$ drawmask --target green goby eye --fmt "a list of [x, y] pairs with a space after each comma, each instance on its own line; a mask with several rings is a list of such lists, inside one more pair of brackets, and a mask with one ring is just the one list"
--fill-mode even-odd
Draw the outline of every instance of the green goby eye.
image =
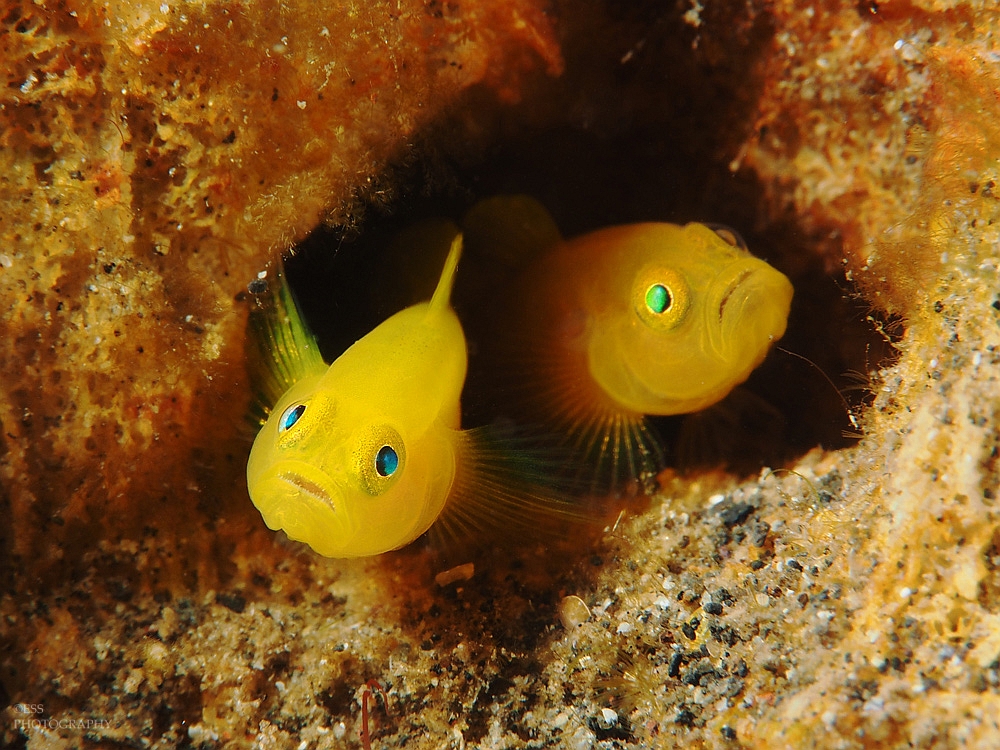
[[673, 300], [669, 290], [662, 284], [653, 284], [648, 289], [645, 296], [646, 305], [649, 311], [657, 315], [661, 314], [668, 310], [672, 304]]
[[641, 320], [652, 329], [660, 331], [673, 329], [684, 320], [691, 303], [691, 291], [684, 276], [675, 269], [657, 265], [646, 268], [637, 275], [632, 292], [633, 308]]

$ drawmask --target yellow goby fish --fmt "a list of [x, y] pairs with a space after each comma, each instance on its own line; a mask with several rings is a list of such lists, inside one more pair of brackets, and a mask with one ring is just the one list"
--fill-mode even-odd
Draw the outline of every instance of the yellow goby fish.
[[545, 464], [527, 460], [518, 443], [486, 431], [460, 431], [460, 398], [468, 366], [465, 334], [449, 300], [463, 241], [460, 234], [453, 241], [432, 299], [399, 311], [354, 344], [327, 367], [282, 278], [273, 308], [251, 317], [251, 339], [256, 345], [257, 365], [253, 370], [261, 400], [275, 403], [254, 442], [247, 465], [248, 492], [268, 527], [305, 543], [324, 556], [344, 558], [379, 554], [409, 544], [436, 523], [451, 537], [469, 536], [485, 528], [530, 527], [540, 518], [572, 517], [572, 504], [531, 477]]
[[481, 337], [482, 355], [475, 372], [486, 372], [500, 411], [509, 410], [520, 420], [540, 421], [566, 435], [583, 459], [605, 464], [612, 475], [623, 473], [633, 478], [662, 469], [659, 443], [644, 421], [644, 415], [675, 415], [702, 410], [720, 401], [761, 363], [772, 344], [784, 334], [793, 291], [786, 276], [750, 253], [733, 231], [697, 224], [643, 223], [606, 228], [565, 241], [544, 208], [527, 196], [498, 196], [475, 205], [462, 221], [467, 243], [509, 260], [529, 256], [503, 294], [487, 336]]

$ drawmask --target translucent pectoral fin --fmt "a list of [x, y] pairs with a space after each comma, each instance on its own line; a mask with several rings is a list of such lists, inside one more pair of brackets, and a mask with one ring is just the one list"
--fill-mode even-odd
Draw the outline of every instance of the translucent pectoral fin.
[[459, 444], [458, 474], [446, 507], [431, 531], [436, 543], [448, 550], [513, 541], [555, 541], [569, 539], [583, 531], [598, 532], [603, 525], [603, 517], [576, 490], [581, 489], [567, 470], [569, 457], [562, 449], [529, 438], [510, 429], [489, 426], [462, 432]]
[[622, 497], [653, 493], [656, 488], [656, 476], [665, 466], [664, 450], [660, 437], [644, 416], [626, 413], [596, 413], [589, 418], [581, 417], [567, 428], [567, 441], [577, 462], [580, 481], [585, 481], [592, 492]]

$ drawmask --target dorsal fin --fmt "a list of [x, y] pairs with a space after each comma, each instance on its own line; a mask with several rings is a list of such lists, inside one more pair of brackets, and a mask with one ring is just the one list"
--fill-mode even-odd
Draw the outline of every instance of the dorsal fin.
[[249, 287], [254, 301], [248, 320], [247, 369], [253, 392], [252, 417], [263, 422], [272, 407], [288, 389], [304, 377], [322, 373], [327, 369], [314, 336], [303, 319], [288, 283], [283, 267], [279, 266], [272, 283], [253, 282]]
[[519, 267], [562, 240], [559, 229], [546, 209], [535, 199], [526, 195], [498, 195], [481, 201], [472, 207], [464, 216], [462, 226], [467, 246], [479, 254], [496, 260], [510, 267]]
[[450, 307], [451, 294], [454, 283], [457, 267], [461, 256], [463, 245], [463, 236], [459, 234], [453, 238], [439, 281], [429, 304], [429, 312], [434, 313], [446, 310]]

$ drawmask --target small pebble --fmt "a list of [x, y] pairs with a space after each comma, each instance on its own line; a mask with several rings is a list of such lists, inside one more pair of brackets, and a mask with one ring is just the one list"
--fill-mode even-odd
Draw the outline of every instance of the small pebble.
[[436, 584], [443, 587], [458, 581], [465, 581], [471, 579], [475, 572], [475, 568], [474, 563], [466, 563], [438, 573], [435, 577]]
[[572, 630], [578, 627], [588, 620], [590, 616], [590, 611], [585, 602], [579, 596], [571, 595], [563, 598], [559, 606], [559, 612], [560, 618], [564, 626], [568, 630]]

